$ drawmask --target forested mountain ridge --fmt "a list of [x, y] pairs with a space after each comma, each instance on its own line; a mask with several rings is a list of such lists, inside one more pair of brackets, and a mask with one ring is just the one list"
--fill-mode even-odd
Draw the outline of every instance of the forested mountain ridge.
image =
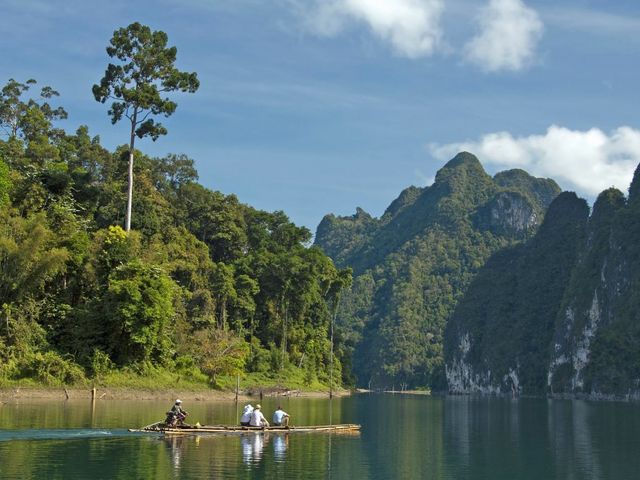
[[596, 398], [609, 397], [640, 398], [640, 206], [639, 199], [640, 167], [636, 170], [627, 199], [619, 190], [612, 188], [600, 193], [590, 216], [586, 202], [566, 192], [554, 201], [539, 232], [523, 246], [496, 254], [479, 273], [458, 306], [447, 327], [445, 349], [449, 389], [454, 392], [531, 393], [586, 395]]
[[[154, 159], [135, 149], [132, 232], [121, 229], [127, 205], [127, 168], [129, 149], [125, 146], [109, 152], [84, 125], [71, 134], [54, 126], [67, 112], [51, 106], [58, 94], [46, 86], [39, 96], [30, 96], [35, 80], [21, 83], [11, 79], [0, 94], [0, 361], [0, 385], [29, 380], [54, 385], [104, 381], [119, 372], [162, 377], [170, 382], [216, 383], [222, 376], [253, 372], [267, 378], [293, 379], [314, 387], [328, 382], [330, 359], [330, 324], [341, 288], [350, 282], [350, 270], [337, 270], [331, 260], [316, 247], [309, 247], [310, 230], [292, 224], [283, 212], [263, 212], [240, 202], [236, 196], [213, 191], [199, 184], [193, 160], [181, 154]], [[333, 379], [341, 380], [341, 345], [336, 342]]]
[[437, 173], [434, 184], [426, 188], [409, 187], [392, 203], [380, 219], [376, 219], [360, 209], [351, 217], [325, 216], [318, 228], [315, 241], [341, 267], [352, 267], [354, 271], [353, 286], [340, 303], [338, 318], [344, 345], [350, 350], [354, 363], [353, 368], [360, 384], [430, 386], [445, 388], [445, 375], [443, 349], [444, 328], [455, 306], [478, 270], [493, 253], [531, 236], [540, 223], [548, 206], [561, 189], [551, 180], [533, 178], [521, 170], [502, 172], [493, 178], [486, 173], [475, 156], [462, 151]]

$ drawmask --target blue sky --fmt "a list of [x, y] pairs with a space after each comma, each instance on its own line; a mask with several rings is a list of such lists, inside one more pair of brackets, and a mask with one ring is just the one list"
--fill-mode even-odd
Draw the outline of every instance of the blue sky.
[[148, 154], [184, 153], [195, 160], [204, 186], [235, 194], [244, 202], [264, 210], [284, 210], [293, 221], [314, 230], [324, 214], [350, 215], [358, 205], [377, 217], [407, 185], [428, 186], [438, 169], [461, 148], [476, 153], [489, 173], [519, 166], [536, 175], [554, 178], [562, 186], [592, 201], [599, 191], [613, 185], [626, 192], [636, 165], [640, 162], [640, 127], [638, 117], [640, 90], [640, 5], [637, 1], [571, 0], [260, 0], [105, 1], [0, 0], [0, 81], [33, 79], [57, 89], [70, 118], [62, 125], [69, 130], [86, 123], [108, 149], [127, 142], [126, 124], [111, 125], [104, 106], [93, 99], [90, 86], [99, 81], [109, 60], [104, 50], [114, 30], [135, 20], [168, 33], [170, 44], [178, 46], [178, 68], [198, 72], [202, 87], [194, 95], [177, 95], [178, 109], [165, 123], [170, 133], [155, 142], [145, 139], [136, 145]]

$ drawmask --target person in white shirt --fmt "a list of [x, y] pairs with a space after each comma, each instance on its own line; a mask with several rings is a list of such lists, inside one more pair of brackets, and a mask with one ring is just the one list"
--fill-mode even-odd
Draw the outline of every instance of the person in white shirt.
[[243, 426], [249, 426], [250, 424], [251, 419], [251, 415], [254, 409], [252, 405], [250, 404], [249, 404], [244, 406], [243, 412], [240, 421], [240, 425]]
[[255, 406], [253, 411], [251, 415], [250, 425], [256, 427], [262, 427], [270, 425], [264, 416], [261, 411], [261, 405], [259, 404]]
[[281, 406], [278, 406], [277, 410], [274, 412], [273, 417], [273, 422], [275, 426], [288, 426], [290, 417], [289, 414], [282, 410]]

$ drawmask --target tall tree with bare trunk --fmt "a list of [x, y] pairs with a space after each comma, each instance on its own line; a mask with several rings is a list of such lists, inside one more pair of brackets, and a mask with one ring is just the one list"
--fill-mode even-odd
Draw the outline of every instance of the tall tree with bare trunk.
[[115, 31], [106, 50], [109, 56], [117, 60], [117, 65], [110, 62], [100, 83], [93, 86], [93, 93], [96, 100], [102, 103], [113, 100], [108, 112], [113, 125], [125, 117], [130, 123], [127, 210], [124, 230], [130, 231], [132, 210], [134, 147], [135, 138], [150, 137], [154, 141], [167, 133], [167, 129], [152, 117], [159, 115], [170, 116], [178, 105], [164, 95], [171, 91], [194, 92], [200, 87], [196, 72], [181, 72], [175, 66], [177, 47], [167, 47], [168, 37], [164, 31], [153, 31], [147, 26], [136, 22]]

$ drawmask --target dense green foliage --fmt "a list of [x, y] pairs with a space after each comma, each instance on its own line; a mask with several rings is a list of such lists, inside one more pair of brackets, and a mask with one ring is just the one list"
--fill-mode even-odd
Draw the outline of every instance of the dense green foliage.
[[352, 288], [344, 297], [338, 316], [346, 357], [351, 356], [359, 384], [375, 387], [425, 386], [445, 388], [443, 344], [444, 329], [456, 305], [476, 273], [493, 253], [531, 235], [538, 225], [548, 204], [560, 190], [552, 180], [532, 178], [522, 171], [504, 172], [498, 175], [500, 182], [487, 175], [474, 155], [462, 152], [439, 171], [433, 185], [425, 188], [410, 187], [402, 192], [380, 219], [374, 219], [360, 209], [353, 217], [326, 216], [318, 228], [316, 243], [335, 260], [337, 265], [353, 267], [355, 276]]
[[121, 229], [127, 200], [127, 146], [110, 153], [84, 125], [71, 135], [53, 126], [62, 111], [49, 105], [52, 89], [44, 89], [41, 99], [26, 98], [31, 81], [21, 85], [11, 79], [0, 100], [1, 121], [7, 132], [0, 140], [0, 383], [35, 380], [44, 383], [103, 382], [138, 374], [162, 378], [165, 371], [191, 382], [225, 383], [224, 375], [251, 374], [286, 380], [287, 371], [313, 386], [328, 382], [331, 362], [338, 382], [342, 375], [342, 348], [337, 334], [335, 359], [331, 355], [331, 325], [342, 287], [349, 284], [350, 270], [340, 270], [316, 247], [309, 247], [310, 231], [292, 224], [284, 213], [258, 211], [235, 198], [200, 186], [193, 161], [183, 154], [153, 159], [135, 150], [136, 199], [131, 232]]

